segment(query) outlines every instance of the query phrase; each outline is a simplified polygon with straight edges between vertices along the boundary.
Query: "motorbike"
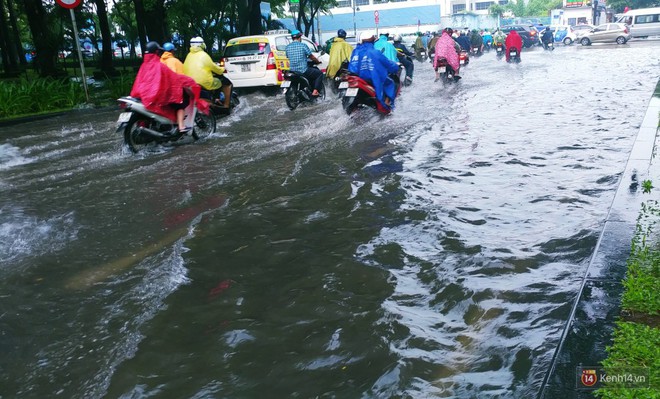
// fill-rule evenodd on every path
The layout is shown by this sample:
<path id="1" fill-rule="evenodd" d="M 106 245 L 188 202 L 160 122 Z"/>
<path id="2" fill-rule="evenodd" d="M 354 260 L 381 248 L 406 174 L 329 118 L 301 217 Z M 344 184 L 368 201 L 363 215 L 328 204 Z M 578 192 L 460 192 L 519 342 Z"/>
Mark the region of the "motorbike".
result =
<path id="1" fill-rule="evenodd" d="M 501 59 L 505 54 L 504 52 L 505 50 L 504 45 L 501 43 L 499 43 L 495 45 L 497 59 Z"/>
<path id="2" fill-rule="evenodd" d="M 469 63 L 469 55 L 467 51 L 463 50 L 462 50 L 459 55 L 459 61 L 460 65 L 468 65 Z"/>
<path id="3" fill-rule="evenodd" d="M 213 76 L 219 78 L 222 82 L 223 86 L 227 85 L 231 86 L 229 108 L 219 105 L 225 103 L 225 95 L 221 89 L 213 90 L 213 91 L 202 88 L 200 95 L 200 97 L 206 100 L 210 103 L 210 108 L 217 119 L 230 115 L 233 109 L 240 104 L 240 100 L 236 91 L 233 90 L 233 85 L 231 81 L 223 75 L 220 75 L 213 73 Z"/>
<path id="4" fill-rule="evenodd" d="M 399 65 L 405 69 L 406 69 L 406 65 L 403 60 L 405 59 L 411 66 L 412 67 L 414 67 L 412 57 L 405 54 L 402 49 L 397 49 L 397 54 L 399 61 Z M 404 78 L 402 84 L 402 85 L 406 87 L 411 85 L 412 83 L 412 79 Z M 407 75 L 407 70 L 406 72 L 406 77 Z"/>
<path id="5" fill-rule="evenodd" d="M 342 96 L 342 105 L 344 110 L 350 115 L 359 108 L 364 107 L 369 107 L 374 109 L 383 116 L 390 114 L 391 110 L 383 107 L 377 100 L 375 90 L 372 85 L 356 75 L 348 73 L 344 76 L 344 80 L 339 86 L 344 92 Z M 400 78 L 401 68 L 398 73 L 389 75 L 394 81 L 396 85 L 395 93 L 395 97 L 398 97 L 401 89 Z"/>
<path id="6" fill-rule="evenodd" d="M 519 53 L 517 48 L 513 47 L 512 46 L 509 50 L 508 48 L 509 56 L 509 63 L 519 63 L 521 62 L 520 53 Z"/>
<path id="7" fill-rule="evenodd" d="M 123 133 L 124 142 L 132 152 L 136 153 L 149 146 L 177 141 L 189 135 L 195 140 L 204 138 L 216 131 L 216 120 L 213 113 L 205 114 L 199 111 L 192 100 L 185 110 L 185 124 L 188 129 L 183 132 L 178 129 L 178 125 L 176 121 L 146 109 L 140 99 L 128 96 L 117 99 L 123 111 L 117 121 L 117 133 Z M 189 96 L 193 99 L 193 94 L 189 91 Z"/>
<path id="8" fill-rule="evenodd" d="M 543 46 L 545 50 L 553 51 L 554 49 L 554 43 L 552 42 L 546 42 L 548 43 L 543 43 Z"/>
<path id="9" fill-rule="evenodd" d="M 291 71 L 285 71 L 283 76 L 284 80 L 281 85 L 287 106 L 292 110 L 295 110 L 301 103 L 308 102 L 313 103 L 320 99 L 325 99 L 325 87 L 323 83 L 321 85 L 321 90 L 319 90 L 319 96 L 312 96 L 313 89 L 312 85 L 302 73 Z M 308 65 L 311 67 L 316 68 L 316 65 Z"/>
<path id="10" fill-rule="evenodd" d="M 421 49 L 417 51 L 416 52 L 416 60 L 419 62 L 423 62 L 427 60 L 428 59 L 428 55 L 426 49 Z"/>
<path id="11" fill-rule="evenodd" d="M 342 94 L 339 89 L 341 83 L 345 74 L 348 73 L 348 61 L 344 61 L 341 65 L 339 69 L 333 78 L 329 78 L 330 82 L 330 87 L 333 94 Z"/>
<path id="12" fill-rule="evenodd" d="M 477 57 L 482 55 L 481 48 L 477 46 L 471 46 L 469 54 L 473 56 Z"/>
<path id="13" fill-rule="evenodd" d="M 452 67 L 447 62 L 446 58 L 442 57 L 438 59 L 437 68 L 437 72 L 439 73 L 442 80 L 447 83 L 452 83 L 457 81 L 461 78 L 458 76 L 456 76 L 456 71 L 454 71 Z"/>
<path id="14" fill-rule="evenodd" d="M 487 40 L 484 44 L 484 48 L 483 51 L 486 52 L 490 52 L 493 46 L 493 44 L 491 40 Z"/>

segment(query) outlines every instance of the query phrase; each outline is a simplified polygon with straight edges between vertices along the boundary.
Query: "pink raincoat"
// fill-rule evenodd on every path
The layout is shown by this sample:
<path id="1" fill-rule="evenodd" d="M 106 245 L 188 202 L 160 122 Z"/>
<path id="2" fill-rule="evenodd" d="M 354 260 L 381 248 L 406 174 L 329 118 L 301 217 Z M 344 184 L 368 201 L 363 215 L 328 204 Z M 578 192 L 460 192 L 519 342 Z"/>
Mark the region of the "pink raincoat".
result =
<path id="1" fill-rule="evenodd" d="M 448 64 L 452 67 L 454 71 L 458 71 L 460 65 L 458 52 L 457 54 L 454 42 L 455 43 L 454 39 L 446 32 L 443 32 L 441 37 L 437 41 L 435 47 L 434 63 L 433 64 L 435 69 L 437 67 L 438 59 L 441 58 L 445 58 Z"/>

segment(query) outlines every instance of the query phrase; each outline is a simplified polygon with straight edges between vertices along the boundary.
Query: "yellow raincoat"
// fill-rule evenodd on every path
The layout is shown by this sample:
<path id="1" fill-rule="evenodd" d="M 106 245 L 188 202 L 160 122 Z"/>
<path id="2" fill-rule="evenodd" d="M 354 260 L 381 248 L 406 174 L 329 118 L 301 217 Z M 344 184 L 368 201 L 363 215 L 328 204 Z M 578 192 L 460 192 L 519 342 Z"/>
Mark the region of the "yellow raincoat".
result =
<path id="1" fill-rule="evenodd" d="M 171 52 L 165 51 L 161 56 L 161 62 L 168 66 L 171 70 L 175 72 L 180 74 L 184 74 L 183 65 Z"/>
<path id="2" fill-rule="evenodd" d="M 184 74 L 192 78 L 201 86 L 207 90 L 214 90 L 219 89 L 222 85 L 220 79 L 213 77 L 213 73 L 220 75 L 224 73 L 224 69 L 213 62 L 210 56 L 198 46 L 192 46 L 183 64 L 183 70 Z"/>
<path id="3" fill-rule="evenodd" d="M 342 63 L 349 60 L 351 55 L 353 51 L 353 47 L 342 38 L 336 37 L 334 39 L 330 49 L 329 58 L 329 62 L 326 71 L 326 76 L 333 79 L 340 68 Z"/>

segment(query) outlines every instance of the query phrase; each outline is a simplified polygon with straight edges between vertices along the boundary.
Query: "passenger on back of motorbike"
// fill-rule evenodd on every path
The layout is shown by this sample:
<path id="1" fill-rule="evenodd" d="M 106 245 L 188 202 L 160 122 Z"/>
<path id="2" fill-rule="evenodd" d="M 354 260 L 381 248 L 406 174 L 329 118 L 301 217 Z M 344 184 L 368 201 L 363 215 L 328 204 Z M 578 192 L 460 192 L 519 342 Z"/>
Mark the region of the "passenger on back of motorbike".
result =
<path id="1" fill-rule="evenodd" d="M 329 58 L 328 65 L 326 69 L 326 78 L 333 79 L 341 69 L 343 64 L 349 61 L 353 48 L 350 44 L 345 41 L 347 34 L 345 30 L 339 29 L 337 33 L 337 37 L 334 38 L 329 54 Z"/>
<path id="2" fill-rule="evenodd" d="M 439 64 L 439 60 L 443 58 L 447 61 L 448 67 L 452 69 L 453 71 L 454 80 L 458 80 L 462 77 L 458 76 L 460 66 L 459 55 L 461 48 L 452 37 L 453 31 L 451 28 L 446 28 L 443 32 L 441 37 L 436 43 L 434 59 L 434 63 L 433 63 L 436 74 L 435 82 L 440 79 Z"/>
<path id="3" fill-rule="evenodd" d="M 175 57 L 172 52 L 175 50 L 175 46 L 171 42 L 167 42 L 162 45 L 164 51 L 161 56 L 161 62 L 165 64 L 169 68 L 173 71 L 180 74 L 184 74 L 183 69 L 183 65 L 180 60 Z"/>
<path id="4" fill-rule="evenodd" d="M 319 92 L 323 83 L 323 73 L 317 68 L 308 66 L 308 59 L 317 64 L 321 63 L 312 53 L 309 47 L 301 42 L 302 33 L 298 30 L 293 30 L 291 33 L 292 42 L 287 45 L 285 49 L 286 55 L 290 63 L 290 71 L 300 73 L 309 81 L 313 88 L 312 96 L 318 97 L 320 94 Z"/>
<path id="5" fill-rule="evenodd" d="M 184 89 L 189 88 L 194 96 L 192 100 L 196 102 L 199 108 L 208 112 L 208 104 L 199 100 L 201 88 L 194 80 L 187 76 L 174 72 L 161 62 L 160 57 L 163 50 L 157 42 L 147 42 L 144 58 L 134 82 L 130 95 L 135 98 L 139 98 L 147 110 L 177 121 L 179 131 L 184 133 L 188 130 L 184 123 L 184 111 L 191 100 Z"/>
<path id="6" fill-rule="evenodd" d="M 408 84 L 412 83 L 414 69 L 414 65 L 411 57 L 415 55 L 402 43 L 402 39 L 401 35 L 394 35 L 394 42 L 393 44 L 396 49 L 398 53 L 398 60 L 404 67 L 406 71 L 406 83 Z"/>
<path id="7" fill-rule="evenodd" d="M 195 37 L 190 40 L 190 51 L 183 64 L 184 74 L 192 78 L 205 90 L 211 93 L 211 97 L 217 102 L 219 107 L 223 109 L 228 113 L 230 109 L 231 96 L 233 85 L 227 78 L 223 76 L 224 69 L 213 62 L 211 58 L 205 51 L 206 45 L 201 37 Z M 220 91 L 224 97 L 224 102 L 220 103 Z M 214 73 L 220 77 L 213 77 Z"/>
<path id="8" fill-rule="evenodd" d="M 380 51 L 374 48 L 375 35 L 371 32 L 362 32 L 360 36 L 360 42 L 352 53 L 348 68 L 350 72 L 358 76 L 372 85 L 375 91 L 377 100 L 384 109 L 390 110 L 394 107 L 397 90 L 397 84 L 388 74 L 396 75 L 400 68 L 398 64 L 390 60 Z"/>

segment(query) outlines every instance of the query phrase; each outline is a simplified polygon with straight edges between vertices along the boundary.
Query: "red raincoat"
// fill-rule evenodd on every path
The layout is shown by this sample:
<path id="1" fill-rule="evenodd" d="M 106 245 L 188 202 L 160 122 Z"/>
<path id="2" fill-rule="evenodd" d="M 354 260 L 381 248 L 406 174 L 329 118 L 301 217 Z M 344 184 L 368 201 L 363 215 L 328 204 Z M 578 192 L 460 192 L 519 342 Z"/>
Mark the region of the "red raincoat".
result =
<path id="1" fill-rule="evenodd" d="M 169 105 L 174 104 L 180 104 L 183 100 L 183 88 L 188 86 L 191 90 L 196 104 L 199 110 L 207 114 L 209 111 L 209 104 L 200 98 L 200 93 L 201 87 L 190 77 L 180 74 L 175 73 L 160 61 L 160 57 L 156 54 L 145 54 L 143 62 L 139 70 L 133 85 L 130 95 L 136 98 L 140 98 L 147 110 L 166 117 L 174 121 L 176 120 L 176 110 Z"/>
<path id="2" fill-rule="evenodd" d="M 506 61 L 509 61 L 509 53 L 508 49 L 512 47 L 516 47 L 520 55 L 522 51 L 522 38 L 515 30 L 511 30 L 507 36 L 505 40 L 505 47 L 507 50 L 505 55 L 506 57 Z"/>

